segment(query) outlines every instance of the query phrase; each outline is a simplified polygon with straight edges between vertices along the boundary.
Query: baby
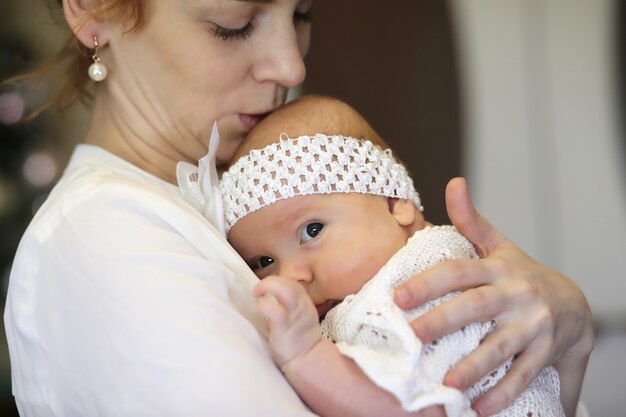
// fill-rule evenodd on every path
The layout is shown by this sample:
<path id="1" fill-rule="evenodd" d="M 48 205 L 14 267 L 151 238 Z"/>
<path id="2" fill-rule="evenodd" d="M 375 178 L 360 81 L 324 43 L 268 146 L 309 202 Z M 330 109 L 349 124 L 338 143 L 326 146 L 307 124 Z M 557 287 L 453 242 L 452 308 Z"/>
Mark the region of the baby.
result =
<path id="1" fill-rule="evenodd" d="M 420 199 L 406 170 L 367 122 L 349 106 L 335 99 L 315 96 L 300 99 L 271 114 L 256 127 L 238 151 L 220 183 L 228 239 L 261 280 L 253 292 L 259 298 L 258 310 L 268 321 L 270 349 L 277 364 L 307 404 L 323 416 L 332 400 L 320 394 L 319 381 L 333 381 L 341 375 L 337 363 L 358 367 L 383 392 L 392 394 L 406 411 L 417 411 L 433 405 L 443 405 L 447 416 L 474 416 L 470 402 L 492 387 L 506 372 L 513 358 L 465 392 L 444 386 L 442 382 L 447 371 L 478 345 L 495 323 L 475 323 L 424 346 L 415 336 L 408 322 L 456 294 L 450 294 L 410 311 L 403 311 L 393 303 L 393 290 L 401 282 L 444 260 L 477 257 L 474 247 L 451 226 L 433 226 L 424 220 Z M 565 416 L 559 400 L 559 380 L 554 368 L 546 368 L 517 400 L 498 416 Z"/>

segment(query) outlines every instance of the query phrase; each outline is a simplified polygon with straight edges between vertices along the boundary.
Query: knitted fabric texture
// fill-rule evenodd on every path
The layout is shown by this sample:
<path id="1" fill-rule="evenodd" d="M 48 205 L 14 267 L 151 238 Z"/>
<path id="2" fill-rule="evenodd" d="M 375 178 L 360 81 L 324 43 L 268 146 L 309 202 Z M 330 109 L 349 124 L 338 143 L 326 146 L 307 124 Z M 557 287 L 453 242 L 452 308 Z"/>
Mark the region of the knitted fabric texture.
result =
<path id="1" fill-rule="evenodd" d="M 396 162 L 390 149 L 383 150 L 368 140 L 361 140 L 339 135 L 329 136 L 321 134 L 291 138 L 282 133 L 278 141 L 258 150 L 254 150 L 242 157 L 223 174 L 220 184 L 225 216 L 226 231 L 248 214 L 277 201 L 300 195 L 322 194 L 355 192 L 411 200 L 419 210 L 422 210 L 420 199 L 404 166 Z"/>
<path id="2" fill-rule="evenodd" d="M 493 322 L 471 324 L 456 332 L 424 345 L 417 339 L 408 323 L 412 320 L 457 295 L 454 292 L 409 311 L 402 311 L 393 301 L 393 289 L 414 275 L 443 261 L 453 259 L 478 258 L 473 246 L 451 226 L 437 226 L 424 229 L 414 234 L 407 243 L 357 294 L 346 297 L 343 302 L 328 312 L 322 324 L 322 335 L 336 344 L 343 354 L 353 359 L 375 384 L 395 395 L 407 411 L 416 411 L 432 405 L 444 405 L 448 417 L 465 417 L 476 416 L 470 406 L 471 402 L 492 387 L 505 375 L 513 360 L 512 358 L 464 392 L 442 385 L 443 378 L 452 367 L 470 352 L 475 349 L 494 327 Z M 526 417 L 531 416 L 554 417 L 564 417 L 559 395 L 560 388 L 558 375 L 552 367 L 543 369 L 539 375 L 511 406 L 496 415 L 500 417 Z"/>

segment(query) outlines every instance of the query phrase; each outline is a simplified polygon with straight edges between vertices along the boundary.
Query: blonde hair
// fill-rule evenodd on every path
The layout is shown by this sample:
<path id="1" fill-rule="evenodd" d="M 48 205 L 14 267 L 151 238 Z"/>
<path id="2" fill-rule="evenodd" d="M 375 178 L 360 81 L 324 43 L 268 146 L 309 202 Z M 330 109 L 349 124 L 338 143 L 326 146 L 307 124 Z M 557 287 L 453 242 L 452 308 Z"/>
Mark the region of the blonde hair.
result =
<path id="1" fill-rule="evenodd" d="M 51 107 L 58 107 L 60 111 L 65 111 L 78 101 L 89 105 L 93 96 L 87 73 L 88 68 L 91 63 L 92 51 L 77 40 L 75 34 L 68 30 L 67 38 L 58 52 L 44 61 L 31 70 L 13 77 L 3 82 L 1 86 L 29 84 L 33 90 L 46 83 L 46 78 L 56 71 L 60 71 L 64 74 L 59 85 L 55 87 L 53 93 L 42 103 L 35 108 L 22 119 L 30 120 Z M 90 10 L 88 14 L 78 26 L 78 30 L 91 19 L 125 23 L 127 27 L 127 34 L 139 30 L 145 22 L 145 0 L 101 0 L 98 6 Z M 50 9 L 62 11 L 62 0 L 51 1 Z"/>

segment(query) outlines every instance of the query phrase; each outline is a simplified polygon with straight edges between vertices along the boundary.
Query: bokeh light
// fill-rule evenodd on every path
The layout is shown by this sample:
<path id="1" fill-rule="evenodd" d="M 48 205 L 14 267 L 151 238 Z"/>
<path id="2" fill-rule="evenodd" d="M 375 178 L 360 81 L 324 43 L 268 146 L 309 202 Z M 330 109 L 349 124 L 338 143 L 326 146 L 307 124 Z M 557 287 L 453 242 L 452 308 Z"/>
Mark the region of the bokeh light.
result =
<path id="1" fill-rule="evenodd" d="M 7 125 L 11 125 L 20 121 L 23 116 L 26 107 L 24 98 L 16 92 L 8 92 L 0 95 L 0 123 Z"/>
<path id="2" fill-rule="evenodd" d="M 36 187 L 45 187 L 52 183 L 57 176 L 59 171 L 58 164 L 50 153 L 43 151 L 39 151 L 29 155 L 25 161 L 23 167 L 23 174 L 26 180 Z"/>

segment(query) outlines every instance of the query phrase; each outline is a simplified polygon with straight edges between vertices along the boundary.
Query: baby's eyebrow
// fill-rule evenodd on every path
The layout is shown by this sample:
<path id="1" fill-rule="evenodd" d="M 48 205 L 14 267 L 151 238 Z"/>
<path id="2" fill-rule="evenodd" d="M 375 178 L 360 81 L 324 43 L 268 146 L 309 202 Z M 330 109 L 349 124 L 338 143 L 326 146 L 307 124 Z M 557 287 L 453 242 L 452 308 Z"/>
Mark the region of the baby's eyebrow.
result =
<path id="1" fill-rule="evenodd" d="M 278 230 L 282 230 L 286 228 L 289 228 L 291 224 L 301 217 L 306 212 L 308 208 L 306 205 L 302 205 L 294 211 L 288 215 L 284 217 L 278 218 L 274 223 L 274 227 Z"/>

